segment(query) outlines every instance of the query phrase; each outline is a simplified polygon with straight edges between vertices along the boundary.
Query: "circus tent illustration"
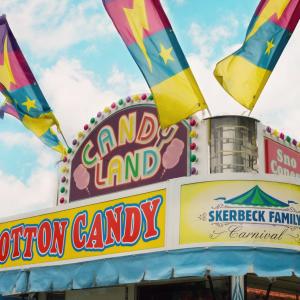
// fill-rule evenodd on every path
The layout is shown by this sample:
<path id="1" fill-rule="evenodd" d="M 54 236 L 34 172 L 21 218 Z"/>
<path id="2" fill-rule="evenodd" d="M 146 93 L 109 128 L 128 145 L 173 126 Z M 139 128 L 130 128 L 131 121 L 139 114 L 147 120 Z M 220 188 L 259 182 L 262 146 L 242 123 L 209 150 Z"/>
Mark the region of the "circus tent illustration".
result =
<path id="1" fill-rule="evenodd" d="M 248 206 L 267 207 L 276 207 L 280 208 L 289 207 L 290 205 L 275 198 L 265 192 L 257 185 L 251 189 L 243 194 L 235 197 L 231 199 L 224 201 L 225 204 L 236 205 Z"/>

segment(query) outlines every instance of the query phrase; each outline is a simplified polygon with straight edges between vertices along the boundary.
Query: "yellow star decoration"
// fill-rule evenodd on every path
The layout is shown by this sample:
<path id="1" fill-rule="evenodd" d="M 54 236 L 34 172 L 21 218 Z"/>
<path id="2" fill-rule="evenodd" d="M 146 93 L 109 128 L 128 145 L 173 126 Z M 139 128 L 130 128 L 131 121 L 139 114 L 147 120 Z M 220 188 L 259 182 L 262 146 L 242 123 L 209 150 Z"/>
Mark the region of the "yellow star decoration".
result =
<path id="1" fill-rule="evenodd" d="M 169 60 L 174 61 L 174 58 L 171 53 L 173 50 L 173 48 L 171 47 L 167 49 L 165 48 L 163 44 L 160 44 L 160 46 L 161 50 L 159 54 L 162 58 L 163 59 L 165 64 L 167 64 Z"/>
<path id="2" fill-rule="evenodd" d="M 22 105 L 26 106 L 28 112 L 29 112 L 31 108 L 36 108 L 36 102 L 35 100 L 31 100 L 28 96 L 26 99 L 27 99 L 26 102 L 23 102 Z"/>
<path id="3" fill-rule="evenodd" d="M 270 55 L 271 51 L 271 49 L 275 47 L 275 45 L 273 43 L 273 39 L 270 41 L 265 42 L 267 43 L 267 47 L 265 53 L 265 54 Z"/>

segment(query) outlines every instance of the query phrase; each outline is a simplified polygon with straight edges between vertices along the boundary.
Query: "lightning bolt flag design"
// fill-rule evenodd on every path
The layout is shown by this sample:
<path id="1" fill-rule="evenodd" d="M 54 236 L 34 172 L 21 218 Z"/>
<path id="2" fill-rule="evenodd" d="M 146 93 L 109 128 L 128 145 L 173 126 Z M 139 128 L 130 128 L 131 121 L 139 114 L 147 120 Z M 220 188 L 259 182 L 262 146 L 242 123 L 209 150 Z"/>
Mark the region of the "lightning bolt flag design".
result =
<path id="1" fill-rule="evenodd" d="M 300 18 L 300 0 L 261 0 L 248 28 L 246 38 L 241 48 L 218 63 L 214 71 L 214 75 L 224 89 L 228 93 L 239 103 L 251 111 L 254 107 L 280 57 L 292 34 Z"/>
<path id="2" fill-rule="evenodd" d="M 207 106 L 186 59 L 173 31 L 170 23 L 163 9 L 159 0 L 102 0 L 105 8 L 135 61 L 143 74 L 152 92 L 158 112 L 161 127 L 164 128 L 177 123 L 191 115 L 197 111 L 207 109 Z"/>
<path id="3" fill-rule="evenodd" d="M 3 65 L 0 65 L 0 81 L 6 89 L 10 89 L 10 85 L 11 83 L 15 84 L 16 83 L 11 69 L 8 53 L 7 39 L 8 39 L 6 35 L 4 42 L 3 53 Z"/>
<path id="4" fill-rule="evenodd" d="M 147 51 L 146 47 L 145 47 L 143 39 L 144 31 L 145 30 L 149 31 L 150 29 L 145 4 L 145 0 L 133 0 L 133 9 L 125 8 L 124 7 L 124 11 L 133 34 L 134 38 L 135 38 L 137 43 L 141 50 L 144 55 L 149 67 L 149 69 L 152 73 L 152 63 Z"/>
<path id="5" fill-rule="evenodd" d="M 0 90 L 6 99 L 4 104 L 0 106 L 0 112 L 11 115 L 21 121 L 25 127 L 34 133 L 43 143 L 62 154 L 65 154 L 65 149 L 55 133 L 50 129 L 55 124 L 59 129 L 59 125 L 54 115 L 42 93 L 26 61 L 8 24 L 5 16 L 0 16 Z"/>
<path id="6" fill-rule="evenodd" d="M 246 40 L 249 40 L 252 36 L 256 34 L 260 27 L 268 21 L 269 21 L 271 17 L 276 16 L 279 20 L 290 2 L 290 0 L 268 0 L 261 12 L 258 16 L 256 21 L 255 22 L 253 27 L 248 35 L 247 34 Z"/>

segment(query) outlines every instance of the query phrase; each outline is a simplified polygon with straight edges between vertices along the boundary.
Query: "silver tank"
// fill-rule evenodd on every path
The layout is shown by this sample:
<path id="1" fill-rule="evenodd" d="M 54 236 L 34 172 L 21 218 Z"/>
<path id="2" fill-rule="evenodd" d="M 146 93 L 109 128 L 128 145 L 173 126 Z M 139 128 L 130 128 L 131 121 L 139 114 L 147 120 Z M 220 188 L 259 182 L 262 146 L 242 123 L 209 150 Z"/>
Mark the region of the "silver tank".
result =
<path id="1" fill-rule="evenodd" d="M 249 117 L 239 116 L 222 116 L 218 117 L 213 117 L 207 120 L 209 123 L 210 132 L 209 136 L 210 154 L 210 173 L 252 172 L 257 172 L 258 147 L 257 146 L 257 120 Z"/>

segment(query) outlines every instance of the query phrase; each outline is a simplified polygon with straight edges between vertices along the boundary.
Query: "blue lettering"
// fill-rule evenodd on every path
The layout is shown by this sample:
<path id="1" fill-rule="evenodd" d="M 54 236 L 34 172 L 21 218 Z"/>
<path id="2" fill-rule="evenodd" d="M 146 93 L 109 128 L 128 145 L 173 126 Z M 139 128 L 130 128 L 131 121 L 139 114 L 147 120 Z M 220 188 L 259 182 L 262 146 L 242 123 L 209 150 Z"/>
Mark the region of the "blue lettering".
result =
<path id="1" fill-rule="evenodd" d="M 274 213 L 275 215 L 274 211 L 270 211 L 269 216 L 269 220 L 272 224 L 274 217 Z"/>
<path id="2" fill-rule="evenodd" d="M 228 210 L 224 210 L 226 211 L 223 211 L 223 221 L 229 221 L 229 214 Z"/>
<path id="3" fill-rule="evenodd" d="M 222 211 L 217 211 L 216 214 L 216 221 L 223 221 L 222 218 Z"/>
<path id="4" fill-rule="evenodd" d="M 238 213 L 238 221 L 242 222 L 243 221 L 245 220 L 245 212 L 241 210 L 239 210 Z"/>
<path id="5" fill-rule="evenodd" d="M 252 221 L 251 216 L 251 211 L 250 210 L 246 210 L 246 221 L 251 222 Z"/>
<path id="6" fill-rule="evenodd" d="M 259 213 L 259 221 L 262 222 L 267 222 L 265 221 L 265 217 L 264 214 L 265 216 L 265 211 L 261 211 L 257 212 Z"/>
<path id="7" fill-rule="evenodd" d="M 234 210 L 230 210 L 230 221 L 237 221 L 237 212 Z"/>
<path id="8" fill-rule="evenodd" d="M 214 220 L 214 211 L 210 211 L 209 214 L 209 222 L 213 222 Z"/>

